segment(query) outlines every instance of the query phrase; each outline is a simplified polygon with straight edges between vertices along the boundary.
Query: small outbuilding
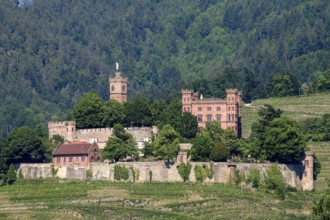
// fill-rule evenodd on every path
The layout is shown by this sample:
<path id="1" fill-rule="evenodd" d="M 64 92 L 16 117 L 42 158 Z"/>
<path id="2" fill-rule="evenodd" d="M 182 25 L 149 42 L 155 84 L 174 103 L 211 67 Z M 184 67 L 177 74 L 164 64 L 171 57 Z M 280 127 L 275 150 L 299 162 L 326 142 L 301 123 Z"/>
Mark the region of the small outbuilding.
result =
<path id="1" fill-rule="evenodd" d="M 101 154 L 98 146 L 96 143 L 92 143 L 76 141 L 67 141 L 57 146 L 52 155 L 53 159 L 53 164 L 58 167 L 61 166 L 75 166 L 84 167 L 88 166 L 91 162 L 100 162 L 101 160 Z"/>

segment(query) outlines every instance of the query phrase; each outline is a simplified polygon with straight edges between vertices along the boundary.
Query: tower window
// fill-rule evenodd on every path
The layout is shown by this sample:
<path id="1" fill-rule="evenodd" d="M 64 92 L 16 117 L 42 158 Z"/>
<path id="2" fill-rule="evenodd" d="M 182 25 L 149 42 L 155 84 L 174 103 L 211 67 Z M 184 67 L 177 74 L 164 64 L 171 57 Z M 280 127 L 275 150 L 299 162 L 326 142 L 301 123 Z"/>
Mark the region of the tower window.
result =
<path id="1" fill-rule="evenodd" d="M 125 92 L 126 88 L 123 84 L 122 88 L 122 92 Z"/>
<path id="2" fill-rule="evenodd" d="M 114 91 L 115 89 L 115 87 L 113 86 L 111 86 L 111 91 Z"/>

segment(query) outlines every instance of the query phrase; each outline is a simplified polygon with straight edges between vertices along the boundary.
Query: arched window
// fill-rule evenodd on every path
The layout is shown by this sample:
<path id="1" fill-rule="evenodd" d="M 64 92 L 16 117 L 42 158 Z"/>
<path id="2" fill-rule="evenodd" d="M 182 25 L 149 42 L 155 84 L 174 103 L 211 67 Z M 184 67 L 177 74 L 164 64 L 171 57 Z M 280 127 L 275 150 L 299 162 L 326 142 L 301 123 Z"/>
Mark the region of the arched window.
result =
<path id="1" fill-rule="evenodd" d="M 111 89 L 112 92 L 113 90 L 114 92 L 115 88 L 112 84 Z"/>
<path id="2" fill-rule="evenodd" d="M 125 92 L 126 88 L 124 84 L 122 87 L 122 92 Z"/>

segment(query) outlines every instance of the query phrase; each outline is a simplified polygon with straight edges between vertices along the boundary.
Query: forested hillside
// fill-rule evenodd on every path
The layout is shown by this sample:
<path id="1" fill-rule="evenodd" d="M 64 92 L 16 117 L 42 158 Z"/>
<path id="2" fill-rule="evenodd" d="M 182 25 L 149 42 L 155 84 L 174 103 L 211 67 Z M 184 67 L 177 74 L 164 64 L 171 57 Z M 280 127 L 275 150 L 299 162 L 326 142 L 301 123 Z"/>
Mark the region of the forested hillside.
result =
<path id="1" fill-rule="evenodd" d="M 91 0 L 74 1 L 60 0 L 33 0 L 32 4 L 17 5 L 14 0 L 2 0 L 0 6 L 0 140 L 7 136 L 15 126 L 44 124 L 48 120 L 65 119 L 75 103 L 77 103 L 84 93 L 95 90 L 104 99 L 108 99 L 108 76 L 114 74 L 115 62 L 119 62 L 121 69 L 129 79 L 129 100 L 142 94 L 150 99 L 162 98 L 168 101 L 178 98 L 182 87 L 192 87 L 202 92 L 204 96 L 223 96 L 225 87 L 237 87 L 243 90 L 245 101 L 283 93 L 276 92 L 276 80 L 287 74 L 290 79 L 291 92 L 284 94 L 296 94 L 301 92 L 300 87 L 304 83 L 306 90 L 317 82 L 323 85 L 317 88 L 330 89 L 330 39 L 330 3 L 326 0 L 271 0 L 267 1 L 253 0 L 246 1 L 214 0 L 138 0 L 109 1 Z"/>

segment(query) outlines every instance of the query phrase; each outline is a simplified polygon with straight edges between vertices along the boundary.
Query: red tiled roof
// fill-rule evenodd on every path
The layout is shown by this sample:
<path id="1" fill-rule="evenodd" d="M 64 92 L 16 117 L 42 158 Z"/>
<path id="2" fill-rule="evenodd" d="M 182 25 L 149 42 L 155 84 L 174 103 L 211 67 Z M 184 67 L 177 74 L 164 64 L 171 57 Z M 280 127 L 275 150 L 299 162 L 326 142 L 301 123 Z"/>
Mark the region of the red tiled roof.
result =
<path id="1" fill-rule="evenodd" d="M 53 156 L 58 155 L 84 155 L 88 154 L 89 149 L 93 146 L 93 144 L 85 142 L 73 141 L 66 141 L 66 142 L 58 146 L 53 153 Z"/>

